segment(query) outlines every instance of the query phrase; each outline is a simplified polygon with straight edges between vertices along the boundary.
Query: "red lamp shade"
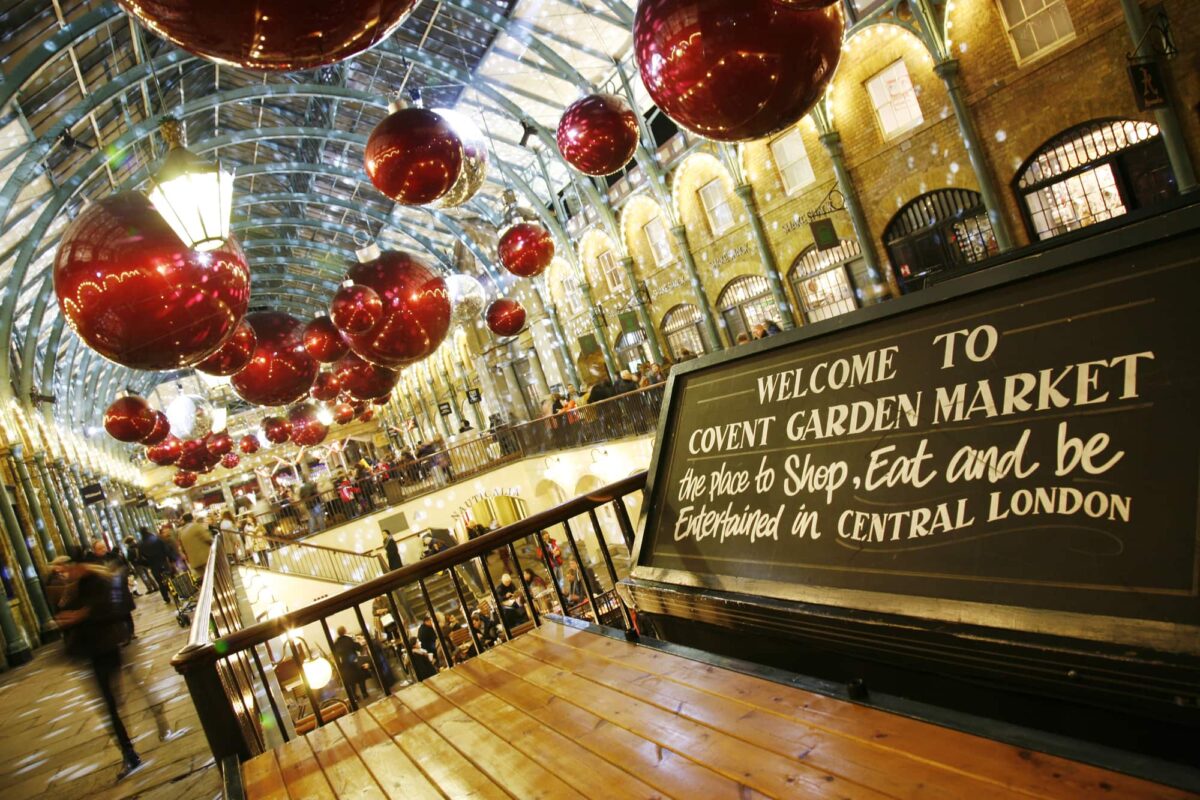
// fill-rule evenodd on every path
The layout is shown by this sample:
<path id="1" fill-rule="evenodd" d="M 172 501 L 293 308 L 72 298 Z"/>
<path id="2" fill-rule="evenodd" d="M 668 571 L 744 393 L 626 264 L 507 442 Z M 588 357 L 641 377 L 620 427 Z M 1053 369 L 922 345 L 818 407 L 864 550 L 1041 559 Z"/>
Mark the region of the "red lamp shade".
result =
<path id="1" fill-rule="evenodd" d="M 341 287 L 335 294 L 331 303 L 330 317 L 336 329 L 346 334 L 360 334 L 366 332 L 379 323 L 383 314 L 383 304 L 379 295 L 371 287 L 356 285 Z"/>
<path id="2" fill-rule="evenodd" d="M 292 71 L 316 68 L 348 58 L 377 44 L 390 36 L 416 5 L 416 0 L 373 0 L 369 2 L 333 3 L 314 0 L 242 0 L 232 3 L 216 3 L 209 0 L 117 0 L 120 5 L 149 29 L 183 49 L 210 60 L 258 71 Z"/>
<path id="3" fill-rule="evenodd" d="M 336 399 L 342 388 L 337 376 L 332 372 L 320 372 L 310 390 L 310 396 L 316 400 L 326 402 Z"/>
<path id="4" fill-rule="evenodd" d="M 355 417 L 356 413 L 354 407 L 348 403 L 339 403 L 333 410 L 334 421 L 341 425 L 349 424 Z"/>
<path id="5" fill-rule="evenodd" d="M 227 432 L 222 431 L 221 433 L 215 434 L 208 437 L 207 448 L 212 455 L 219 456 L 223 456 L 230 453 L 233 448 L 233 444 L 232 439 Z"/>
<path id="6" fill-rule="evenodd" d="M 240 464 L 240 456 L 236 453 L 230 452 L 223 455 L 220 462 L 221 466 L 227 469 L 232 469 L 237 468 Z"/>
<path id="7" fill-rule="evenodd" d="M 324 363 L 331 363 L 342 357 L 350 348 L 328 315 L 321 315 L 309 322 L 305 327 L 303 334 L 304 346 L 309 355 L 318 361 Z"/>
<path id="8" fill-rule="evenodd" d="M 373 288 L 383 302 L 383 316 L 379 323 L 367 332 L 347 337 L 352 351 L 368 361 L 394 370 L 424 358 L 435 351 L 450 329 L 451 308 L 445 280 L 414 255 L 401 251 L 385 251 L 372 261 L 355 265 L 348 271 L 348 278 L 356 284 Z"/>
<path id="9" fill-rule="evenodd" d="M 306 352 L 302 336 L 303 326 L 299 320 L 285 313 L 268 311 L 249 314 L 246 318 L 256 335 L 257 340 L 250 363 L 242 370 L 233 376 L 231 382 L 238 395 L 250 403 L 267 406 L 286 405 L 304 397 L 313 383 L 319 368 L 318 363 Z"/>
<path id="10" fill-rule="evenodd" d="M 167 439 L 170 434 L 170 423 L 166 415 L 160 410 L 155 413 L 155 424 L 150 434 L 140 440 L 142 444 L 149 446 L 160 444 Z"/>
<path id="11" fill-rule="evenodd" d="M 140 442 L 153 433 L 157 422 L 157 414 L 142 397 L 126 396 L 118 399 L 109 406 L 104 415 L 103 424 L 106 431 L 113 438 L 123 442 Z"/>
<path id="12" fill-rule="evenodd" d="M 92 203 L 64 230 L 54 264 L 54 288 L 63 317 L 82 340 L 105 358 L 131 368 L 143 370 L 171 370 L 194 365 L 215 352 L 230 337 L 246 311 L 250 295 L 250 272 L 240 247 L 232 238 L 215 250 L 200 252 L 188 249 L 141 193 L 125 192 Z"/>
<path id="13" fill-rule="evenodd" d="M 198 371 L 217 376 L 231 376 L 246 367 L 250 361 L 257 341 L 254 329 L 244 320 L 238 324 L 228 340 L 218 350 L 195 367 Z"/>
<path id="14" fill-rule="evenodd" d="M 287 420 L 277 417 L 265 417 L 262 421 L 262 428 L 265 438 L 270 442 L 274 444 L 281 444 L 285 443 L 290 439 L 292 424 Z"/>
<path id="15" fill-rule="evenodd" d="M 556 139 L 560 153 L 571 166 L 583 173 L 594 176 L 604 176 L 619 171 L 633 158 L 638 145 L 639 129 L 635 111 L 625 99 L 613 94 L 602 93 L 587 96 L 570 105 L 559 120 Z"/>
<path id="16" fill-rule="evenodd" d="M 399 372 L 366 361 L 355 354 L 350 353 L 338 362 L 334 367 L 337 380 L 346 393 L 357 400 L 369 400 L 387 396 L 395 385 L 399 378 Z"/>
<path id="17" fill-rule="evenodd" d="M 513 225 L 502 234 L 498 246 L 498 255 L 502 266 L 511 273 L 520 277 L 533 277 L 542 273 L 550 264 L 554 258 L 555 248 L 553 240 L 549 233 L 540 225 L 524 222 Z"/>
<path id="18" fill-rule="evenodd" d="M 176 437 L 169 434 L 161 443 L 148 447 L 145 452 L 147 459 L 152 463 L 159 466 L 165 466 L 173 464 L 178 460 L 182 452 L 182 442 Z"/>
<path id="19" fill-rule="evenodd" d="M 198 475 L 194 472 L 185 470 L 178 470 L 173 477 L 173 481 L 176 486 L 180 488 L 190 488 L 196 483 Z"/>
<path id="20" fill-rule="evenodd" d="M 700 136 L 721 141 L 745 141 L 766 137 L 798 122 L 822 96 L 839 62 L 844 24 L 841 5 L 809 0 L 640 0 L 633 27 L 635 52 L 643 83 L 654 102 L 678 125 Z"/>
<path id="21" fill-rule="evenodd" d="M 434 202 L 446 195 L 455 185 L 463 168 L 464 156 L 463 143 L 448 120 L 434 111 L 420 108 L 403 108 L 392 113 L 377 125 L 368 138 L 364 153 L 365 168 L 373 184 L 386 196 L 403 205 L 422 205 Z"/>
<path id="22" fill-rule="evenodd" d="M 504 337 L 514 336 L 520 332 L 524 326 L 526 318 L 526 311 L 518 301 L 507 298 L 501 298 L 490 304 L 485 313 L 486 322 L 490 330 L 497 335 Z"/>
<path id="23" fill-rule="evenodd" d="M 260 448 L 260 444 L 256 436 L 252 434 L 247 434 L 242 437 L 239 442 L 239 449 L 242 453 L 247 455 L 256 453 Z"/>

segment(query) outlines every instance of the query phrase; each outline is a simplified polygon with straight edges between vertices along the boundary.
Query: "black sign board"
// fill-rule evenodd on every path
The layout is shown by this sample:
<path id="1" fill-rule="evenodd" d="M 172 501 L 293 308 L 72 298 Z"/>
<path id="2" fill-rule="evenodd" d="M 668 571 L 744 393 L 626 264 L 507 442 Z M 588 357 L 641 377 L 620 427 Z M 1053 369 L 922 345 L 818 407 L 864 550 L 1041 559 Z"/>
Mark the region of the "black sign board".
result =
<path id="1" fill-rule="evenodd" d="M 635 576 L 783 597 L 894 611 L 955 601 L 954 618 L 970 623 L 1002 606 L 1015 621 L 1023 609 L 1200 625 L 1197 486 L 1200 481 L 1200 364 L 1194 348 L 1200 339 L 1200 232 L 1055 270 L 1038 262 L 941 286 L 844 319 L 814 325 L 747 348 L 747 355 L 710 358 L 673 375 L 656 446 Z"/>
<path id="2" fill-rule="evenodd" d="M 841 243 L 832 219 L 827 217 L 813 221 L 810 225 L 810 230 L 818 250 L 824 251 L 838 247 Z"/>
<path id="3" fill-rule="evenodd" d="M 446 417 L 452 415 L 452 407 L 450 403 L 446 402 L 440 402 L 438 405 L 439 412 L 441 416 Z"/>
<path id="4" fill-rule="evenodd" d="M 101 502 L 106 498 L 101 483 L 93 483 L 81 487 L 80 491 L 81 497 L 85 505 L 89 505 Z"/>
<path id="5" fill-rule="evenodd" d="M 468 388 L 466 395 L 468 403 L 472 405 L 479 404 L 481 401 L 481 391 L 477 388 Z"/>
<path id="6" fill-rule="evenodd" d="M 1140 110 L 1145 111 L 1163 107 L 1167 105 L 1166 89 L 1159 63 L 1155 61 L 1129 64 L 1128 73 L 1136 104 Z"/>

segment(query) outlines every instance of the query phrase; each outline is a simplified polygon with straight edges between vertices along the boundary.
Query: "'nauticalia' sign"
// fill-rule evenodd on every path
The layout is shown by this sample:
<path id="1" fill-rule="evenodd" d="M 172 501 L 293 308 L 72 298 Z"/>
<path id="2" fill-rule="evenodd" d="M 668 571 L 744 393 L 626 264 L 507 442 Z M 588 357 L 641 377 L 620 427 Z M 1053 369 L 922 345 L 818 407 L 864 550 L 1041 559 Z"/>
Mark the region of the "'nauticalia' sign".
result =
<path id="1" fill-rule="evenodd" d="M 1197 520 L 1200 390 L 1195 348 L 1200 341 L 1200 237 L 1192 236 L 1127 255 L 1032 277 L 972 295 L 923 305 L 867 323 L 818 335 L 793 334 L 794 340 L 763 352 L 684 373 L 675 379 L 654 471 L 639 566 L 698 574 L 753 579 L 790 590 L 813 586 L 1199 624 Z"/>

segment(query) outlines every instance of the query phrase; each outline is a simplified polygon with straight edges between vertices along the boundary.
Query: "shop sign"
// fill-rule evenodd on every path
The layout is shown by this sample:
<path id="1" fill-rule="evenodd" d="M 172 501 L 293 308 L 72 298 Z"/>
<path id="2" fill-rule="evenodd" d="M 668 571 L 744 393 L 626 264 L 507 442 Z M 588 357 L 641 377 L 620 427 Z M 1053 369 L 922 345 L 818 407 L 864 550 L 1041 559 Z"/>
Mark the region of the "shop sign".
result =
<path id="1" fill-rule="evenodd" d="M 1128 65 L 1128 73 L 1135 100 L 1139 110 L 1145 111 L 1165 107 L 1167 103 L 1166 91 L 1159 62 L 1150 61 L 1142 63 Z"/>
<path id="2" fill-rule="evenodd" d="M 477 388 L 469 388 L 466 393 L 468 403 L 472 405 L 479 404 L 481 401 L 481 391 Z"/>
<path id="3" fill-rule="evenodd" d="M 441 417 L 449 417 L 452 413 L 452 405 L 448 402 L 440 402 L 438 405 L 439 412 Z"/>
<path id="4" fill-rule="evenodd" d="M 93 483 L 81 487 L 80 491 L 81 497 L 86 506 L 101 502 L 106 498 L 101 483 Z"/>

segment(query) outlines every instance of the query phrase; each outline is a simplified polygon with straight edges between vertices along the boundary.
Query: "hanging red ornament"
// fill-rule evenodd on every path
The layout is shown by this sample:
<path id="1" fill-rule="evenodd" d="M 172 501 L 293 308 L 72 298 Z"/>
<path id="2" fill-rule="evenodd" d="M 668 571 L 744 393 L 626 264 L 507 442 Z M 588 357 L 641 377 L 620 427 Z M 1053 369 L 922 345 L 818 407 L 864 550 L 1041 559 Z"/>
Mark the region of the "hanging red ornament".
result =
<path id="1" fill-rule="evenodd" d="M 324 363 L 332 363 L 340 358 L 348 352 L 349 346 L 328 315 L 322 315 L 315 318 L 306 325 L 303 334 L 304 346 L 309 355 L 318 361 Z"/>
<path id="2" fill-rule="evenodd" d="M 520 332 L 525 325 L 526 311 L 518 301 L 507 298 L 500 298 L 489 305 L 485 314 L 487 325 L 492 332 L 499 336 L 505 337 L 514 336 Z"/>
<path id="3" fill-rule="evenodd" d="M 207 446 L 210 454 L 217 456 L 223 456 L 231 452 L 233 445 L 232 439 L 227 432 L 223 431 L 208 437 Z"/>
<path id="4" fill-rule="evenodd" d="M 311 447 L 320 444 L 326 437 L 328 433 L 328 427 L 315 418 L 307 421 L 303 426 L 294 429 L 292 439 L 297 445 Z"/>
<path id="5" fill-rule="evenodd" d="M 381 322 L 365 333 L 347 337 L 352 350 L 368 361 L 394 370 L 421 359 L 434 352 L 444 339 L 449 329 L 451 309 L 445 280 L 414 255 L 401 251 L 384 251 L 373 261 L 357 264 L 350 268 L 347 277 L 356 284 L 373 288 L 382 300 L 384 309 Z"/>
<path id="6" fill-rule="evenodd" d="M 170 423 L 165 413 L 161 411 L 155 411 L 155 424 L 150 434 L 139 441 L 143 444 L 149 446 L 157 445 L 164 441 L 170 434 Z"/>
<path id="7" fill-rule="evenodd" d="M 338 404 L 333 411 L 334 421 L 341 425 L 347 424 L 353 420 L 356 415 L 354 407 L 348 403 L 343 402 Z"/>
<path id="8" fill-rule="evenodd" d="M 176 463 L 181 469 L 193 472 L 202 473 L 210 471 L 219 459 L 219 455 L 212 454 L 208 449 L 208 437 L 183 441 L 181 454 Z"/>
<path id="9" fill-rule="evenodd" d="M 256 453 L 260 448 L 260 444 L 258 438 L 252 434 L 246 434 L 239 440 L 239 449 L 242 453 L 247 455 Z"/>
<path id="10" fill-rule="evenodd" d="M 385 196 L 403 205 L 422 205 L 434 202 L 448 193 L 453 188 L 461 173 L 464 159 L 463 143 L 448 120 L 432 110 L 411 107 L 396 110 L 377 125 L 368 138 L 364 153 L 365 168 L 372 182 Z"/>
<path id="11" fill-rule="evenodd" d="M 498 246 L 498 254 L 501 265 L 514 275 L 527 278 L 539 275 L 551 264 L 555 254 L 555 247 L 552 237 L 541 225 L 523 222 L 511 226 L 501 235 Z"/>
<path id="12" fill-rule="evenodd" d="M 310 390 L 310 396 L 316 400 L 326 402 L 334 400 L 339 394 L 342 388 L 336 375 L 332 372 L 320 372 Z"/>
<path id="13" fill-rule="evenodd" d="M 370 422 L 374 417 L 374 413 L 373 409 L 368 408 L 359 414 L 357 418 L 359 422 Z"/>
<path id="14" fill-rule="evenodd" d="M 178 460 L 182 453 L 182 442 L 175 436 L 169 434 L 163 441 L 146 449 L 146 457 L 150 462 L 159 466 L 165 466 L 173 464 Z"/>
<path id="15" fill-rule="evenodd" d="M 293 71 L 317 68 L 345 59 L 368 49 L 388 38 L 401 24 L 416 5 L 417 0 L 374 0 L 370 2 L 332 3 L 315 0 L 253 0 L 224 4 L 203 0 L 117 0 L 121 6 L 150 30 L 185 50 L 213 61 L 260 71 Z"/>
<path id="16" fill-rule="evenodd" d="M 368 408 L 368 404 L 366 401 L 355 399 L 351 399 L 349 403 L 353 410 L 356 416 L 360 415 Z"/>
<path id="17" fill-rule="evenodd" d="M 240 463 L 240 456 L 236 453 L 231 452 L 223 455 L 220 462 L 221 466 L 227 469 L 233 469 L 238 467 Z"/>
<path id="18" fill-rule="evenodd" d="M 183 470 L 178 470 L 173 477 L 173 481 L 176 486 L 180 488 L 191 488 L 196 482 L 198 477 L 195 472 Z"/>
<path id="19" fill-rule="evenodd" d="M 247 315 L 246 319 L 255 332 L 257 341 L 250 363 L 231 378 L 232 386 L 239 396 L 251 403 L 267 406 L 287 405 L 306 395 L 320 367 L 305 349 L 302 337 L 303 325 L 295 318 L 283 312 L 262 311 Z"/>
<path id="20" fill-rule="evenodd" d="M 363 359 L 351 352 L 337 362 L 334 367 L 338 382 L 348 395 L 357 400 L 368 400 L 387 396 L 400 378 L 398 371 L 379 366 Z"/>
<path id="21" fill-rule="evenodd" d="M 680 126 L 700 136 L 721 141 L 745 141 L 767 137 L 798 122 L 822 96 L 840 59 L 844 23 L 840 3 L 813 10 L 815 2 L 767 0 L 642 0 L 637 7 L 633 31 L 636 56 L 644 85 L 657 106 Z"/>
<path id="22" fill-rule="evenodd" d="M 383 314 L 383 304 L 379 294 L 368 286 L 350 285 L 341 287 L 335 294 L 331 303 L 330 317 L 335 327 L 343 333 L 351 335 L 365 333 L 379 323 Z"/>
<path id="23" fill-rule="evenodd" d="M 388 395 L 370 400 L 371 405 L 376 406 L 386 406 L 391 400 L 390 392 Z"/>
<path id="24" fill-rule="evenodd" d="M 256 336 L 254 330 L 246 321 L 242 320 L 225 343 L 214 353 L 195 366 L 198 371 L 215 376 L 230 376 L 242 370 L 250 362 L 256 343 Z"/>
<path id="25" fill-rule="evenodd" d="M 569 106 L 560 119 L 556 135 L 557 145 L 562 156 L 571 166 L 585 174 L 593 176 L 605 176 L 621 170 L 633 157 L 636 151 L 640 133 L 636 113 L 625 99 L 615 94 L 601 93 L 587 96 Z"/>
<path id="26" fill-rule="evenodd" d="M 105 358 L 131 368 L 143 370 L 170 370 L 195 365 L 216 351 L 232 333 L 246 311 L 250 295 L 250 273 L 240 246 L 231 238 L 215 251 L 199 252 L 186 247 L 144 196 L 136 192 L 124 192 L 93 202 L 65 229 L 54 262 L 54 288 L 63 317 L 83 341 Z"/>
<path id="27" fill-rule="evenodd" d="M 291 434 L 291 423 L 287 420 L 277 417 L 264 417 L 261 424 L 265 438 L 270 442 L 274 444 L 282 444 L 287 442 Z"/>
<path id="28" fill-rule="evenodd" d="M 142 397 L 126 396 L 118 399 L 109 406 L 104 414 L 103 423 L 106 432 L 113 438 L 123 442 L 139 442 L 151 435 L 157 424 L 157 414 Z"/>

